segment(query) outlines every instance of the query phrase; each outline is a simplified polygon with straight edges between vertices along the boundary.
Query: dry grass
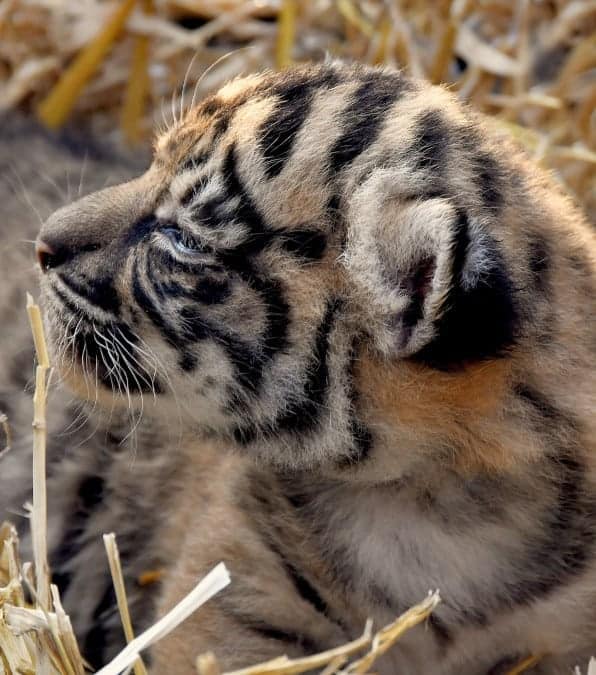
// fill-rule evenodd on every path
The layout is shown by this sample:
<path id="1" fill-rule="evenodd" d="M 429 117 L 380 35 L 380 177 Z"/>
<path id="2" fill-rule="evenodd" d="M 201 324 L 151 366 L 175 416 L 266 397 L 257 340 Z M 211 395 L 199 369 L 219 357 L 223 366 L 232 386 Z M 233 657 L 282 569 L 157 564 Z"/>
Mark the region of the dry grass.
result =
<path id="1" fill-rule="evenodd" d="M 0 107 L 33 109 L 48 126 L 55 127 L 70 119 L 106 134 L 116 133 L 130 142 L 149 142 L 154 126 L 169 118 L 170 101 L 179 106 L 180 87 L 186 73 L 186 92 L 196 91 L 199 98 L 236 74 L 266 67 L 284 67 L 290 63 L 321 60 L 326 54 L 371 63 L 388 63 L 452 88 L 457 94 L 507 127 L 543 165 L 555 169 L 562 182 L 593 219 L 596 215 L 596 115 L 596 0 L 273 0 L 84 0 L 0 0 Z M 231 54 L 208 71 L 225 54 Z"/>

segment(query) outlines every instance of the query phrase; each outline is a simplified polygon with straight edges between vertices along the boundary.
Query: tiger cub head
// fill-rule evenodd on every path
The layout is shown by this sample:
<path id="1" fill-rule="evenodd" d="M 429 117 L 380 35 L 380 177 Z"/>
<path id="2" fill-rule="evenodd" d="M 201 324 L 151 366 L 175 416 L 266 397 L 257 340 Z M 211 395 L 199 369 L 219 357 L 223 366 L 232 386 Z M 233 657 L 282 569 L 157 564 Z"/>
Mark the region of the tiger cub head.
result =
<path id="1" fill-rule="evenodd" d="M 217 435 L 260 459 L 288 469 L 314 468 L 381 479 L 401 477 L 434 456 L 497 464 L 516 452 L 530 452 L 520 429 L 538 404 L 527 391 L 552 390 L 562 369 L 587 365 L 594 332 L 587 313 L 593 310 L 594 237 L 575 210 L 547 178 L 444 89 L 413 81 L 395 71 L 330 63 L 272 74 L 265 73 L 236 80 L 188 111 L 157 140 L 152 166 L 140 178 L 90 195 L 54 213 L 43 226 L 37 244 L 47 328 L 56 359 L 70 385 L 83 397 L 149 408 L 170 418 L 180 415 L 186 428 Z"/>

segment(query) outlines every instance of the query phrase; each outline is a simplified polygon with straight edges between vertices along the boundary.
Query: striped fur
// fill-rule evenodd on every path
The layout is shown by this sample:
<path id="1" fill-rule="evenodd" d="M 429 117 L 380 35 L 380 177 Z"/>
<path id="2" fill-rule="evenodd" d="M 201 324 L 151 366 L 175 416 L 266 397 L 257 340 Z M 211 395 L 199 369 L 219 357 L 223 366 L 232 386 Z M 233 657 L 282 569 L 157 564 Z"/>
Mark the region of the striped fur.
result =
<path id="1" fill-rule="evenodd" d="M 170 502 L 166 532 L 177 563 L 167 572 L 161 608 L 170 606 L 217 560 L 224 559 L 232 570 L 232 587 L 155 649 L 155 672 L 191 673 L 197 652 L 212 648 L 227 669 L 282 653 L 300 654 L 330 647 L 359 633 L 366 615 L 382 624 L 437 587 L 444 599 L 430 623 L 411 632 L 380 667 L 380 672 L 493 673 L 527 654 L 545 654 L 537 673 L 566 673 L 593 650 L 595 583 L 596 490 L 593 462 L 596 245 L 593 232 L 559 189 L 510 143 L 443 89 L 410 80 L 394 71 L 330 64 L 238 79 L 190 111 L 157 142 L 152 167 L 137 180 L 93 194 L 53 214 L 39 235 L 46 248 L 42 286 L 48 330 L 58 357 L 74 363 L 63 376 L 78 394 L 114 408 L 142 406 L 155 420 L 178 420 L 186 472 Z"/>

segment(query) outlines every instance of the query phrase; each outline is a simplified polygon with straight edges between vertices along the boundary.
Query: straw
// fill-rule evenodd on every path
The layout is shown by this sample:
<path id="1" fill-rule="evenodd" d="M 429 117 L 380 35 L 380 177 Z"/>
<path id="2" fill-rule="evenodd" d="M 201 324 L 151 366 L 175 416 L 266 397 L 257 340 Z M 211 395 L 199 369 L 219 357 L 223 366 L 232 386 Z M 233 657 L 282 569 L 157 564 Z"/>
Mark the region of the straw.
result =
<path id="1" fill-rule="evenodd" d="M 134 6 L 136 0 L 123 0 L 116 12 L 96 38 L 81 52 L 70 67 L 66 70 L 57 84 L 52 90 L 46 99 L 41 102 L 38 108 L 38 113 L 40 120 L 53 129 L 62 125 L 72 109 L 81 90 L 98 68 L 120 34 L 128 17 Z"/>
<path id="2" fill-rule="evenodd" d="M 50 366 L 39 307 L 35 304 L 31 295 L 27 293 L 27 309 L 33 335 L 38 364 L 36 368 L 35 389 L 33 400 L 34 406 L 33 435 L 33 510 L 31 516 L 32 521 L 33 545 L 38 606 L 46 610 L 51 609 L 50 594 L 50 578 L 47 554 L 47 501 L 45 476 L 46 454 L 46 426 L 47 374 Z"/>
<path id="3" fill-rule="evenodd" d="M 135 36 L 131 68 L 122 109 L 121 124 L 125 138 L 130 145 L 137 145 L 142 139 L 142 122 L 145 104 L 146 104 L 150 85 L 148 69 L 149 57 L 150 37 L 140 34 Z M 150 15 L 154 12 L 153 0 L 143 0 L 143 7 L 145 14 Z"/>
<path id="4" fill-rule="evenodd" d="M 223 563 L 219 563 L 211 572 L 198 583 L 193 590 L 160 620 L 129 643 L 125 649 L 110 663 L 98 671 L 96 675 L 117 675 L 135 662 L 142 651 L 164 637 L 188 617 L 202 605 L 230 583 L 230 577 L 226 567 Z"/>
<path id="5" fill-rule="evenodd" d="M 103 539 L 109 563 L 110 571 L 115 592 L 122 625 L 127 643 L 130 644 L 134 639 L 134 634 L 130 615 L 118 548 L 115 533 L 103 534 Z M 140 656 L 134 663 L 133 669 L 136 675 L 147 675 L 147 672 Z"/>

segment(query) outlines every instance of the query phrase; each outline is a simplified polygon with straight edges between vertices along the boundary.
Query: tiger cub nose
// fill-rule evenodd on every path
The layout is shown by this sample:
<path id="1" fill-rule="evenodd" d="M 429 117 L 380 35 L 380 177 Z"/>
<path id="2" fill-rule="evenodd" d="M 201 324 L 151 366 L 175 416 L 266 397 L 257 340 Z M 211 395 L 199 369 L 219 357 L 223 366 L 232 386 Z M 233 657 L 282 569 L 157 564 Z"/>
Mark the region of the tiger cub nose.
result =
<path id="1" fill-rule="evenodd" d="M 62 245 L 51 245 L 42 239 L 37 239 L 35 249 L 37 258 L 41 269 L 44 273 L 50 270 L 58 267 L 73 257 L 74 253 L 68 246 Z"/>
<path id="2" fill-rule="evenodd" d="M 41 269 L 44 272 L 48 271 L 53 265 L 54 250 L 47 244 L 42 240 L 37 239 L 35 247 L 35 250 L 38 262 Z"/>

